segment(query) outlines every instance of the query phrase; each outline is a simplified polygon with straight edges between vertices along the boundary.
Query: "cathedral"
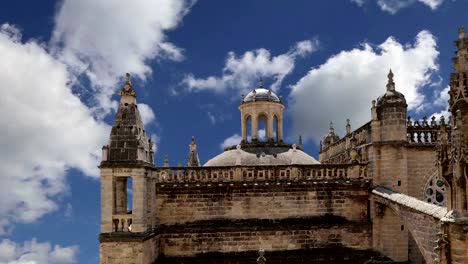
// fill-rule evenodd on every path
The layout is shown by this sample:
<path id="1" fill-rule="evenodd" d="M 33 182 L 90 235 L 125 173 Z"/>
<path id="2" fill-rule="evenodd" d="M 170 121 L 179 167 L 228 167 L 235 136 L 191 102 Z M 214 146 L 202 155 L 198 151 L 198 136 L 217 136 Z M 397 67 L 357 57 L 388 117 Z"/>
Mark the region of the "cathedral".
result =
<path id="1" fill-rule="evenodd" d="M 328 133 L 320 143 L 319 160 L 303 151 L 301 139 L 296 145 L 284 141 L 283 126 L 283 113 L 285 106 L 279 96 L 261 84 L 242 98 L 239 106 L 242 140 L 238 145 L 226 147 L 222 153 L 201 164 L 198 155 L 195 139 L 190 143 L 186 166 L 170 167 L 166 159 L 162 167 L 155 166 L 153 143 L 146 133 L 136 102 L 137 94 L 129 75 L 120 93 L 120 102 L 108 143 L 102 148 L 101 177 L 101 209 L 100 264 L 201 263 L 428 263 L 468 263 L 468 41 L 464 28 L 460 28 L 458 38 L 454 43 L 456 50 L 450 84 L 448 108 L 453 118 L 425 118 L 413 121 L 407 114 L 407 101 L 393 80 L 394 74 L 390 69 L 386 87 L 382 87 L 382 95 L 369 103 L 369 121 L 353 131 L 348 121 L 345 135 L 339 137 L 331 123 Z M 265 137 L 259 137 L 259 122 L 266 123 Z M 126 205 L 131 191 L 131 209 Z"/>

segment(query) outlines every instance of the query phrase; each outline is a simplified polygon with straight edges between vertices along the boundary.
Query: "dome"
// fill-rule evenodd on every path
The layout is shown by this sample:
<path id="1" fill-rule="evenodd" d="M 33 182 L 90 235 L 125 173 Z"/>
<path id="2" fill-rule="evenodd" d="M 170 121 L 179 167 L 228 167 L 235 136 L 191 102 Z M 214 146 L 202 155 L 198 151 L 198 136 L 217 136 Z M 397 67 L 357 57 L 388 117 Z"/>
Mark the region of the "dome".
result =
<path id="1" fill-rule="evenodd" d="M 377 100 L 377 104 L 376 105 L 377 107 L 384 106 L 400 106 L 405 107 L 407 106 L 406 101 L 406 100 L 403 94 L 395 90 L 395 84 L 393 80 L 394 75 L 393 74 L 391 70 L 390 70 L 387 76 L 388 77 L 387 90 L 384 95 L 380 96 Z"/>
<path id="2" fill-rule="evenodd" d="M 257 88 L 250 92 L 244 97 L 242 101 L 243 103 L 257 101 L 263 101 L 282 102 L 279 98 L 275 93 L 270 90 L 262 88 Z"/>
<path id="3" fill-rule="evenodd" d="M 303 165 L 319 164 L 319 162 L 311 156 L 301 150 L 294 147 L 257 147 L 239 148 L 235 149 L 229 149 L 209 160 L 204 166 L 233 166 L 237 165 L 246 166 L 258 166 L 281 165 Z"/>
<path id="4" fill-rule="evenodd" d="M 402 106 L 406 107 L 407 103 L 405 98 L 403 94 L 395 90 L 388 90 L 390 91 L 386 91 L 386 93 L 378 98 L 376 106 Z"/>

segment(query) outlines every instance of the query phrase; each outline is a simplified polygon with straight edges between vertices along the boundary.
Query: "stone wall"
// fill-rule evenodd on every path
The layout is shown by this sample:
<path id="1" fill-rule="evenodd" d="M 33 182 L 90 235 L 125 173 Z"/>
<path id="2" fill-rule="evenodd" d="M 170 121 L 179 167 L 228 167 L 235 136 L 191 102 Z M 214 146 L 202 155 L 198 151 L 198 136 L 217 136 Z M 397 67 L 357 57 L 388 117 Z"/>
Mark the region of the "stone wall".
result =
<path id="1" fill-rule="evenodd" d="M 330 214 L 343 217 L 351 221 L 366 221 L 368 215 L 367 211 L 368 189 L 370 183 L 360 182 L 351 183 L 317 182 L 276 183 L 264 183 L 236 184 L 232 186 L 227 184 L 222 185 L 193 187 L 158 187 L 156 192 L 157 214 L 157 223 L 162 224 L 178 224 L 196 221 L 224 219 L 281 219 L 297 217 L 312 217 Z"/>
<path id="2" fill-rule="evenodd" d="M 269 226 L 264 224 L 256 226 L 254 225 L 230 228 L 231 227 L 219 228 L 201 227 L 189 229 L 185 228 L 175 231 L 178 233 L 165 233 L 161 235 L 161 253 L 165 256 L 193 256 L 199 254 L 210 252 L 236 252 L 257 251 L 260 249 L 267 251 L 277 251 L 335 247 L 343 247 L 357 249 L 370 249 L 372 244 L 371 225 L 368 223 L 357 223 L 329 224 L 323 223 L 316 225 L 308 225 L 297 226 L 284 224 Z"/>
<path id="3" fill-rule="evenodd" d="M 147 239 L 140 239 L 134 236 L 105 238 L 101 238 L 100 249 L 100 264 L 152 264 L 158 258 L 160 247 L 159 241 L 161 236 L 157 235 L 158 236 L 153 236 Z"/>
<path id="4" fill-rule="evenodd" d="M 422 200 L 424 197 L 424 188 L 426 184 L 429 179 L 433 174 L 436 169 L 436 153 L 433 145 L 431 146 L 409 146 L 407 149 L 408 182 L 408 195 L 409 195 Z"/>

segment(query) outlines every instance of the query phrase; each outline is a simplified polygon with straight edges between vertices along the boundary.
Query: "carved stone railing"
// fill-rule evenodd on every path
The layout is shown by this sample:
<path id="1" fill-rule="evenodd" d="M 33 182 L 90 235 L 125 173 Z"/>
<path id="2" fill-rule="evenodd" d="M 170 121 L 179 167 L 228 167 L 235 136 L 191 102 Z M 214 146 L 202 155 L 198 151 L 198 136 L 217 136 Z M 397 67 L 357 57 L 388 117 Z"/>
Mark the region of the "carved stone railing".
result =
<path id="1" fill-rule="evenodd" d="M 370 142 L 371 138 L 370 134 L 371 132 L 370 121 L 359 128 L 352 132 L 344 136 L 344 137 L 330 145 L 320 150 L 320 161 L 323 163 L 328 163 L 332 162 L 337 163 L 350 163 L 351 159 L 349 151 L 351 148 L 355 148 Z"/>
<path id="2" fill-rule="evenodd" d="M 116 232 L 131 232 L 132 216 L 132 214 L 130 213 L 128 214 L 115 214 L 112 216 L 113 226 L 113 231 Z"/>
<path id="3" fill-rule="evenodd" d="M 440 119 L 439 124 L 434 116 L 429 121 L 427 117 L 425 117 L 421 120 L 412 121 L 408 115 L 407 124 L 407 139 L 410 144 L 427 145 L 435 145 L 438 140 L 438 136 L 442 125 L 445 126 L 446 130 L 448 134 L 448 138 L 450 138 L 451 128 L 451 121 L 450 118 L 448 124 L 445 124 L 445 118 L 442 116 Z"/>
<path id="4" fill-rule="evenodd" d="M 316 165 L 289 165 L 267 166 L 240 166 L 218 167 L 160 167 L 155 169 L 153 176 L 158 184 L 169 183 L 179 184 L 190 183 L 223 183 L 246 182 L 258 182 L 262 181 L 281 182 L 310 181 L 345 180 L 368 179 L 366 164 L 348 164 L 338 165 L 334 164 L 326 165 L 318 164 Z"/>

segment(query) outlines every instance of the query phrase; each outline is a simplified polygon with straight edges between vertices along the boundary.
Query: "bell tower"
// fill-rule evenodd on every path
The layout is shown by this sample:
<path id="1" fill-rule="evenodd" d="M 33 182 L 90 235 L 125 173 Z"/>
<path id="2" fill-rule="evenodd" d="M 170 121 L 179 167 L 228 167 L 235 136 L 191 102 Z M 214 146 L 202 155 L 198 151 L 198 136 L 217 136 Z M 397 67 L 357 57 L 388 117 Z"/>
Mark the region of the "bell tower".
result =
<path id="1" fill-rule="evenodd" d="M 102 160 L 100 165 L 101 175 L 101 224 L 100 245 L 100 264 L 118 263 L 123 259 L 134 259 L 139 263 L 153 263 L 157 253 L 151 251 L 147 244 L 154 243 L 155 236 L 150 232 L 155 225 L 155 206 L 149 202 L 148 197 L 155 193 L 155 184 L 151 176 L 154 159 L 153 142 L 147 135 L 142 121 L 136 100 L 137 95 L 131 82 L 130 76 L 127 72 L 125 83 L 119 94 L 121 98 L 113 126 L 111 130 L 109 142 L 102 149 Z"/>

